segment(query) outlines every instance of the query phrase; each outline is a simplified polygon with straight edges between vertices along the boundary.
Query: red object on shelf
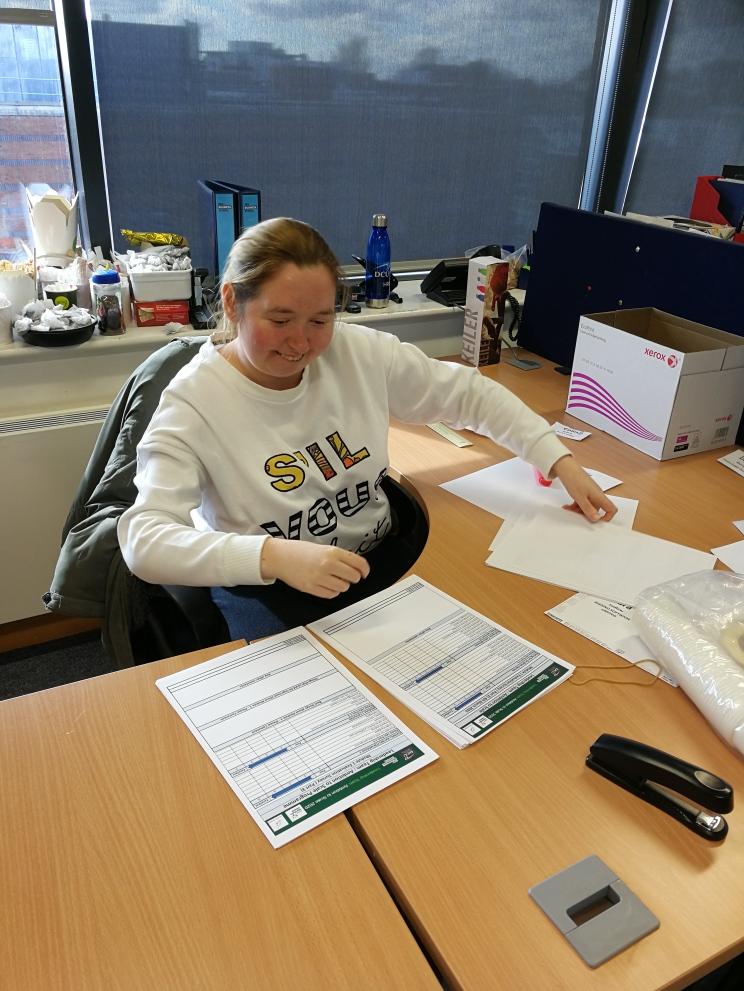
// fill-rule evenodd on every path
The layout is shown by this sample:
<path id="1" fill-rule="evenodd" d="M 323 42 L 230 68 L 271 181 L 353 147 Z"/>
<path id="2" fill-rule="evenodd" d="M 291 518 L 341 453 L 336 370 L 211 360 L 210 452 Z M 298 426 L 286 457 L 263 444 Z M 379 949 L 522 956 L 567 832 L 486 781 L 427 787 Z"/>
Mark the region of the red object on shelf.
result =
<path id="1" fill-rule="evenodd" d="M 718 180 L 720 176 L 701 176 L 697 178 L 692 204 L 689 213 L 690 219 L 700 220 L 736 226 L 740 218 L 727 218 L 720 210 L 720 194 L 713 184 L 713 180 Z M 744 243 L 744 232 L 733 235 L 733 240 L 740 243 Z"/>
<path id="2" fill-rule="evenodd" d="M 154 326 L 161 326 L 171 322 L 177 322 L 183 324 L 189 324 L 189 300 L 179 300 L 144 302 L 133 300 L 137 325 L 141 327 Z"/>

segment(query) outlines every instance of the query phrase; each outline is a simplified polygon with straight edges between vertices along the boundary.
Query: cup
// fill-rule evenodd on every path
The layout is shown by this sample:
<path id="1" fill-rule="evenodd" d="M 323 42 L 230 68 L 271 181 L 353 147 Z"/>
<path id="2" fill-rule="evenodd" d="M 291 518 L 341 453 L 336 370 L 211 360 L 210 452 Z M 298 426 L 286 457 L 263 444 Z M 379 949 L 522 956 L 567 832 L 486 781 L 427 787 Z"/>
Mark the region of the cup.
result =
<path id="1" fill-rule="evenodd" d="M 47 284 L 44 288 L 44 294 L 45 298 L 52 301 L 56 305 L 60 305 L 66 310 L 72 306 L 77 305 L 77 286 L 67 283 L 56 282 Z"/>

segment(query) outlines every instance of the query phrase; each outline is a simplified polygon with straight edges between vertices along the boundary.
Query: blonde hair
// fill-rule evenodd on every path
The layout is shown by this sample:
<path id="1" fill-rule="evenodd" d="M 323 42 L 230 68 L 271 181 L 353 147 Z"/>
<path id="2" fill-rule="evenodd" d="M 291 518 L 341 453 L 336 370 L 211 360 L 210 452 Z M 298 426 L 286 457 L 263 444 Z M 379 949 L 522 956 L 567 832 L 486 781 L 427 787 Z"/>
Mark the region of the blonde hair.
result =
<path id="1" fill-rule="evenodd" d="M 272 218 L 244 231 L 234 243 L 227 260 L 221 282 L 232 284 L 238 313 L 246 302 L 258 294 L 263 284 L 268 280 L 286 263 L 293 263 L 299 267 L 324 266 L 336 283 L 340 277 L 338 262 L 334 254 L 319 232 L 306 223 L 290 218 Z M 237 328 L 228 318 L 220 304 L 218 312 L 219 322 L 211 340 L 216 344 L 226 343 L 237 337 Z"/>

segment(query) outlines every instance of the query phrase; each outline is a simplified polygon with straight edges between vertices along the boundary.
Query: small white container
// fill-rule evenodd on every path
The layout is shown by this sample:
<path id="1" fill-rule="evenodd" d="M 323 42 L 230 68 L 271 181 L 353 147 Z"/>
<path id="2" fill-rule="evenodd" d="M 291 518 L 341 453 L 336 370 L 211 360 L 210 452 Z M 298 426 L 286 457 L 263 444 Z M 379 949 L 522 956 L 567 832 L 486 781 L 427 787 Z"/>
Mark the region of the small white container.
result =
<path id="1" fill-rule="evenodd" d="M 120 277 L 122 290 L 122 308 L 125 321 L 129 326 L 133 320 L 132 310 L 131 295 L 129 280 L 125 272 L 122 272 Z"/>
<path id="2" fill-rule="evenodd" d="M 0 272 L 0 291 L 10 302 L 12 316 L 20 314 L 24 306 L 36 298 L 36 287 L 33 279 L 28 275 L 20 271 L 9 270 Z"/>
<path id="3" fill-rule="evenodd" d="M 192 269 L 185 270 L 165 271 L 160 272 L 134 271 L 129 272 L 133 296 L 137 301 L 146 302 L 187 299 L 192 296 Z"/>
<path id="4" fill-rule="evenodd" d="M 12 331 L 11 327 L 12 317 L 12 305 L 7 297 L 0 295 L 0 344 L 8 343 L 12 341 Z"/>

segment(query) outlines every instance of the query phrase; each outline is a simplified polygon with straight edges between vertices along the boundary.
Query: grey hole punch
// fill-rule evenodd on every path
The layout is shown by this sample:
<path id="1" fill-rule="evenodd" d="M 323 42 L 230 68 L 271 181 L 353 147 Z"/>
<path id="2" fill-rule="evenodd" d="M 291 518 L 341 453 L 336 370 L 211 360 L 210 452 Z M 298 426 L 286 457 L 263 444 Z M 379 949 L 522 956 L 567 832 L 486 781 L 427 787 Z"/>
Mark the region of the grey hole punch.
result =
<path id="1" fill-rule="evenodd" d="M 650 933 L 659 928 L 659 920 L 598 856 L 591 855 L 529 889 L 529 894 L 590 967 L 596 967 Z"/>

